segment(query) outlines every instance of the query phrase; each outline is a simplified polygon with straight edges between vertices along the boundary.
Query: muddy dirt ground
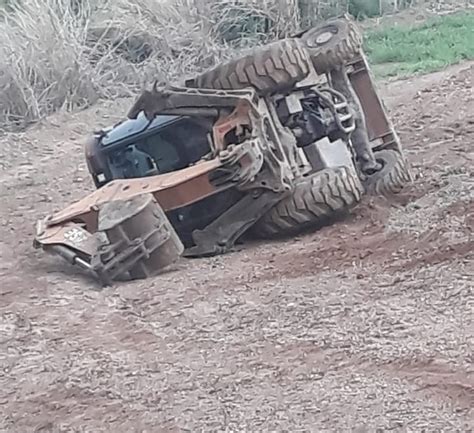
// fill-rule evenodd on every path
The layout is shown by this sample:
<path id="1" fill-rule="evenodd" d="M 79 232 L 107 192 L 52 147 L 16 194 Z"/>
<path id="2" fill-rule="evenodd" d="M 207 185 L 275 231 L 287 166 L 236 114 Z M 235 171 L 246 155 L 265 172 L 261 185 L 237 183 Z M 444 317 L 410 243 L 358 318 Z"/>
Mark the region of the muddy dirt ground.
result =
<path id="1" fill-rule="evenodd" d="M 33 221 L 92 190 L 78 140 L 93 127 L 116 122 L 116 113 L 124 113 L 130 101 L 111 102 L 75 115 L 58 115 L 22 134 L 2 136 L 0 146 L 0 230 L 0 432 L 55 432 L 264 431 L 468 431 L 473 429 L 474 385 L 473 364 L 474 198 L 474 63 L 468 63 L 440 73 L 382 85 L 382 91 L 412 163 L 416 180 L 394 203 L 368 199 L 343 222 L 291 240 L 247 245 L 240 251 L 213 259 L 183 260 L 169 273 L 148 281 L 98 290 L 95 284 L 61 262 L 32 249 Z"/>

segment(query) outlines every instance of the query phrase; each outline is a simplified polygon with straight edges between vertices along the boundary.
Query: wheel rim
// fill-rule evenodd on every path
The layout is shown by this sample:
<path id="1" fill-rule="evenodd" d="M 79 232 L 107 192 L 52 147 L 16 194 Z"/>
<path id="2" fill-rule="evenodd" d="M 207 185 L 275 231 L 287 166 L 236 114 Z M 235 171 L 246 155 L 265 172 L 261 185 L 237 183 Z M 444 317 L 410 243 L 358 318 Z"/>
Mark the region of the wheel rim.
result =
<path id="1" fill-rule="evenodd" d="M 326 43 L 333 37 L 333 33 L 327 31 L 322 33 L 316 37 L 316 43 L 318 44 L 322 44 Z"/>
<path id="2" fill-rule="evenodd" d="M 338 32 L 337 27 L 333 26 L 329 26 L 320 30 L 313 35 L 313 37 L 308 38 L 307 45 L 312 48 L 315 48 L 322 45 L 326 44 L 333 39 L 333 38 Z"/>

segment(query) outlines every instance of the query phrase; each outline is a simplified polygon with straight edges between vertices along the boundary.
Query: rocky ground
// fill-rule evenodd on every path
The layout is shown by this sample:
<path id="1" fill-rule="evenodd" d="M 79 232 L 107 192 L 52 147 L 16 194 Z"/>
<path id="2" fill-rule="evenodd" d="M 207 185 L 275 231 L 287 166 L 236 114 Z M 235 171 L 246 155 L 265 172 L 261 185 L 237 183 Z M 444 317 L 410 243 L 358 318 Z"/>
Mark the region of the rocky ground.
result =
<path id="1" fill-rule="evenodd" d="M 217 258 L 180 261 L 174 271 L 144 282 L 124 284 L 102 290 L 78 272 L 32 249 L 34 221 L 91 190 L 79 140 L 93 126 L 105 126 L 118 120 L 115 113 L 124 113 L 130 101 L 111 102 L 74 115 L 58 115 L 23 133 L 0 138 L 0 368 L 0 431 L 10 433 L 51 432 L 264 431 L 471 431 L 474 427 L 473 323 L 474 239 L 474 93 L 473 89 L 474 63 L 467 63 L 436 74 L 384 84 L 381 89 L 414 169 L 416 180 L 394 203 L 367 199 L 347 220 L 292 240 L 247 245 L 241 251 Z"/>

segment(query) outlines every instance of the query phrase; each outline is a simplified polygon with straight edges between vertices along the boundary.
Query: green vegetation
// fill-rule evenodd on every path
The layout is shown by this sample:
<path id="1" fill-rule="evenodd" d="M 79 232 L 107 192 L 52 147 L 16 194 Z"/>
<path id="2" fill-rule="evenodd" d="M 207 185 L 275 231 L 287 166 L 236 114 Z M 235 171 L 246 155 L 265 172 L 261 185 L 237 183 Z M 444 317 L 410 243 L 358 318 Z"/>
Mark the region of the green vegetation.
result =
<path id="1" fill-rule="evenodd" d="M 474 12 L 465 12 L 434 18 L 419 26 L 411 27 L 394 27 L 366 32 L 365 39 L 365 48 L 377 76 L 405 76 L 420 73 L 432 72 L 464 60 L 474 59 Z"/>

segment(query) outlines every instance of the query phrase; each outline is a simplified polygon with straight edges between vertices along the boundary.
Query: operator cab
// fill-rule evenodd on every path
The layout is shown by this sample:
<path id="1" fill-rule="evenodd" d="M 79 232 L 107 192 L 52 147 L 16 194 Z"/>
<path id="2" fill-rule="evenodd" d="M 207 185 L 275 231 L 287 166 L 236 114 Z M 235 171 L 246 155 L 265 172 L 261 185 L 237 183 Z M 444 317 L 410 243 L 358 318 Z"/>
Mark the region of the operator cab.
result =
<path id="1" fill-rule="evenodd" d="M 212 119 L 186 117 L 182 116 L 160 115 L 150 121 L 141 112 L 136 119 L 128 119 L 97 136 L 91 146 L 86 149 L 86 159 L 96 187 L 101 187 L 114 179 L 138 178 L 171 172 L 183 169 L 200 160 L 212 151 L 207 137 L 212 130 Z M 167 216 L 186 247 L 193 246 L 192 232 L 196 229 L 203 229 L 242 197 L 242 193 L 236 190 L 227 190 L 184 207 L 166 212 Z"/>
<path id="2" fill-rule="evenodd" d="M 100 187 L 114 179 L 127 178 L 137 178 L 166 173 L 182 169 L 198 161 L 211 151 L 207 136 L 211 130 L 211 124 L 204 119 L 198 119 L 181 116 L 161 115 L 150 121 L 141 112 L 136 119 L 127 119 L 101 135 L 96 144 L 94 151 L 95 161 L 101 161 L 91 169 L 96 186 Z"/>

